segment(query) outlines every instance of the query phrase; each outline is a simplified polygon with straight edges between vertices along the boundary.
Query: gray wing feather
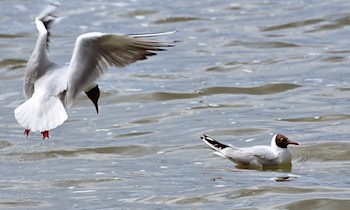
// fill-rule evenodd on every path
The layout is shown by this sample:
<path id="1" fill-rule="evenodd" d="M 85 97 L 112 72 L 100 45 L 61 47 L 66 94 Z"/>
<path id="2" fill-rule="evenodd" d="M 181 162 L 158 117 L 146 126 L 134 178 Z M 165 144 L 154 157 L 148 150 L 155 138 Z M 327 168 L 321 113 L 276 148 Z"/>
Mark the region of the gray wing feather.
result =
<path id="1" fill-rule="evenodd" d="M 55 18 L 52 14 L 58 6 L 56 5 L 52 4 L 42 11 L 40 15 L 35 18 L 36 23 L 39 34 L 35 47 L 30 57 L 26 66 L 25 72 L 24 85 L 24 91 L 26 98 L 30 98 L 34 92 L 34 82 L 42 76 L 48 71 L 48 69 L 52 68 L 55 64 L 49 61 L 47 57 L 47 52 L 49 37 L 49 30 Z M 41 28 L 37 25 L 41 23 L 44 27 Z"/>
<path id="2" fill-rule="evenodd" d="M 77 38 L 69 69 L 67 96 L 66 103 L 70 106 L 76 95 L 102 75 L 111 66 L 123 67 L 136 61 L 145 59 L 150 56 L 156 55 L 155 51 L 161 51 L 166 49 L 164 48 L 173 46 L 173 42 L 163 42 L 150 39 L 150 37 L 164 34 L 125 35 L 109 34 L 94 32 L 81 35 Z"/>
<path id="3" fill-rule="evenodd" d="M 254 146 L 249 149 L 250 152 L 254 154 L 255 157 L 260 159 L 261 160 L 273 161 L 274 160 L 277 158 L 277 154 L 271 151 L 270 147 L 266 146 Z"/>
<path id="4" fill-rule="evenodd" d="M 227 158 L 234 162 L 239 164 L 248 165 L 255 161 L 262 163 L 273 161 L 276 159 L 277 155 L 272 152 L 271 152 L 269 148 L 264 146 L 254 146 L 256 147 L 246 148 L 238 148 L 234 149 L 230 147 L 229 148 L 225 148 L 222 152 Z"/>

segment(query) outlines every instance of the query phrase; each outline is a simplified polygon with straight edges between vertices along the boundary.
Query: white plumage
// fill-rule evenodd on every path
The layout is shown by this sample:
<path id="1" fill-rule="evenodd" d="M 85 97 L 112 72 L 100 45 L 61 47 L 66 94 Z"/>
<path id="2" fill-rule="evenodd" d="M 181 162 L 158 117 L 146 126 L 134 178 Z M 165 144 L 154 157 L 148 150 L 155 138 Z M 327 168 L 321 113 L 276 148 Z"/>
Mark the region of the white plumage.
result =
<path id="1" fill-rule="evenodd" d="M 290 152 L 287 147 L 290 144 L 298 145 L 298 143 L 291 141 L 285 136 L 281 134 L 277 134 L 272 137 L 271 146 L 255 146 L 251 147 L 241 148 L 231 145 L 226 145 L 221 143 L 206 135 L 202 136 L 201 139 L 215 151 L 214 153 L 220 156 L 228 159 L 234 162 L 239 166 L 257 168 L 263 169 L 265 167 L 275 166 L 276 167 L 291 166 L 291 161 L 292 157 Z"/>
<path id="2" fill-rule="evenodd" d="M 133 35 L 123 35 L 95 32 L 83 34 L 77 38 L 71 60 L 69 66 L 60 66 L 50 61 L 48 58 L 47 52 L 50 35 L 49 29 L 56 17 L 52 14 L 58 5 L 49 5 L 35 20 L 39 35 L 34 49 L 26 65 L 24 83 L 24 93 L 27 101 L 15 109 L 14 113 L 16 119 L 21 126 L 25 128 L 25 134 L 28 135 L 30 131 L 37 131 L 42 132 L 44 139 L 49 137 L 49 130 L 55 128 L 68 119 L 66 108 L 70 107 L 77 95 L 84 91 L 95 106 L 98 113 L 98 101 L 100 93 L 96 80 L 112 66 L 122 67 L 156 54 L 155 52 L 165 50 L 165 48 L 173 46 L 174 42 L 163 42 L 152 39 L 154 37 L 166 35 L 174 33 L 175 31 L 160 33 Z"/>

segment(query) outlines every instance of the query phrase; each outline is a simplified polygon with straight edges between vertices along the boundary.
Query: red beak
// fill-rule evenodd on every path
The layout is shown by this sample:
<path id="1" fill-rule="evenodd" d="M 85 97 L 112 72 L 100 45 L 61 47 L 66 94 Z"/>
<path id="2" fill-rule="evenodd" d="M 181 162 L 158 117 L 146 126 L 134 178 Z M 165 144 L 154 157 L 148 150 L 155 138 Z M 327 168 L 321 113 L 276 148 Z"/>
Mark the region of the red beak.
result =
<path id="1" fill-rule="evenodd" d="M 288 144 L 299 145 L 299 143 L 292 141 L 288 140 Z"/>

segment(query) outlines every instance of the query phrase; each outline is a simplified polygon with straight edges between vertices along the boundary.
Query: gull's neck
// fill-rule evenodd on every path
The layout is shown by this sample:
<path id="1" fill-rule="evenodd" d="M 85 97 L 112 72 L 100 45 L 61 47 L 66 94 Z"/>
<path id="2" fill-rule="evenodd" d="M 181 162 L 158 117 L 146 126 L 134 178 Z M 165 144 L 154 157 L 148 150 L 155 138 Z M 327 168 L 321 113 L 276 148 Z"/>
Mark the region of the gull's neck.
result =
<path id="1" fill-rule="evenodd" d="M 289 164 L 291 161 L 291 154 L 288 148 L 282 148 L 277 146 L 275 140 L 277 135 L 278 134 L 274 135 L 271 141 L 271 148 L 275 154 L 276 154 L 278 158 L 279 164 Z"/>
<path id="2" fill-rule="evenodd" d="M 288 151 L 288 149 L 286 148 L 284 148 L 277 146 L 276 141 L 277 134 L 276 134 L 272 137 L 271 142 L 271 149 L 276 152 Z"/>

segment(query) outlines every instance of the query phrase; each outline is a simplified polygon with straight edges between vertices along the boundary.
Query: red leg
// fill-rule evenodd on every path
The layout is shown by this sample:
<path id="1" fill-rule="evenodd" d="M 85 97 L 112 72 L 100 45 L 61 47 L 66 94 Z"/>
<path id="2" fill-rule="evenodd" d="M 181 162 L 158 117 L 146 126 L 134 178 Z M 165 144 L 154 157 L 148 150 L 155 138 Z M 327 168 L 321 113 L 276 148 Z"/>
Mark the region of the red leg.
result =
<path id="1" fill-rule="evenodd" d="M 25 136 L 26 134 L 27 138 L 30 132 L 30 130 L 29 129 L 25 129 L 24 134 Z"/>
<path id="2" fill-rule="evenodd" d="M 48 138 L 49 140 L 49 131 L 43 131 L 45 132 L 41 132 L 43 136 L 43 139 Z"/>

